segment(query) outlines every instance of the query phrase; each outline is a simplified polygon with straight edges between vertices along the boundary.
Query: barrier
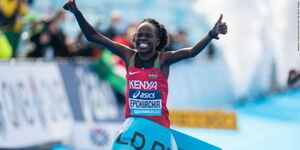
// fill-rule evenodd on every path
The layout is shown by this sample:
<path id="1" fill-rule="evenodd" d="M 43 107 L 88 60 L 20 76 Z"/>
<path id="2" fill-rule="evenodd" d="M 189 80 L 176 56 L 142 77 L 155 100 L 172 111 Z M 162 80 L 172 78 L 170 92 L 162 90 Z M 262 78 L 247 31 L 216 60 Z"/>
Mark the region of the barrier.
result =
<path id="1" fill-rule="evenodd" d="M 99 80 L 95 73 L 92 70 L 89 64 L 59 64 L 59 66 L 66 90 L 68 96 L 70 100 L 70 103 L 74 120 L 74 126 L 72 130 L 72 134 L 69 139 L 70 141 L 69 145 L 77 150 L 96 149 L 101 149 L 106 150 L 110 149 L 114 139 L 119 131 L 122 124 L 123 112 L 119 112 L 118 106 L 114 95 L 110 86 L 106 82 Z"/>
<path id="2" fill-rule="evenodd" d="M 1 69 L 0 78 L 0 147 L 13 148 L 23 147 L 41 144 L 48 142 L 64 140 L 68 138 L 71 132 L 71 127 L 73 120 L 69 105 L 69 103 L 58 67 L 53 63 L 15 63 L 11 64 L 7 63 L 0 63 L 0 71 Z"/>
<path id="3" fill-rule="evenodd" d="M 100 80 L 92 70 L 89 64 L 59 64 L 59 66 L 68 97 L 69 97 L 71 107 L 75 121 L 95 122 L 99 121 L 110 120 L 119 120 L 122 118 L 120 114 L 122 114 L 118 110 L 116 99 L 112 90 L 110 86 L 105 82 Z"/>
<path id="4" fill-rule="evenodd" d="M 203 128 L 224 129 L 229 129 L 236 130 L 237 128 L 237 118 L 235 113 L 230 113 L 223 111 L 219 110 L 211 111 L 213 110 L 207 111 L 179 111 L 174 110 L 170 111 L 170 119 L 172 126 L 188 127 L 197 128 Z"/>
<path id="5" fill-rule="evenodd" d="M 42 62 L 19 61 L 15 62 L 0 62 L 0 148 L 18 148 L 27 147 L 60 141 L 66 141 L 74 138 L 70 137 L 78 135 L 80 131 L 76 128 L 77 124 L 82 124 L 98 126 L 98 125 L 109 120 L 121 120 L 121 114 L 118 110 L 117 103 L 111 88 L 107 83 L 100 81 L 90 68 L 90 63 L 80 64 L 74 64 L 63 63 L 59 64 L 54 62 Z M 74 147 L 79 145 L 70 145 Z"/>
<path id="6" fill-rule="evenodd" d="M 70 146 L 77 150 L 110 150 L 113 142 L 117 136 L 118 133 L 122 125 L 122 122 L 99 122 L 95 123 L 77 122 L 74 126 L 73 131 L 74 131 L 70 139 Z"/>

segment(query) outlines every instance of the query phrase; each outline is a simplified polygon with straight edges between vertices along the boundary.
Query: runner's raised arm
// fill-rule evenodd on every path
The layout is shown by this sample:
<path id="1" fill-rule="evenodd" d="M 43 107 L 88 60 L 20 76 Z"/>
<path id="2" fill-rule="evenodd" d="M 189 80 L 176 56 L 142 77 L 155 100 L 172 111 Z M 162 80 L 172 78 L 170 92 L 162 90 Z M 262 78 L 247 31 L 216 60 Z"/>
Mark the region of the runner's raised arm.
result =
<path id="1" fill-rule="evenodd" d="M 113 41 L 96 31 L 86 20 L 76 5 L 75 0 L 70 0 L 62 7 L 65 9 L 69 11 L 74 14 L 79 25 L 81 29 L 87 40 L 100 45 L 106 48 L 112 52 L 117 55 L 121 58 L 122 58 L 127 64 L 130 57 L 131 57 L 134 52 L 134 50 L 128 47 Z"/>
<path id="2" fill-rule="evenodd" d="M 184 59 L 196 56 L 198 54 L 207 46 L 212 39 L 219 39 L 218 35 L 221 34 L 226 34 L 227 32 L 227 26 L 225 22 L 222 22 L 223 15 L 221 14 L 218 20 L 215 25 L 209 33 L 208 35 L 207 35 L 200 41 L 194 46 L 190 48 L 185 48 L 175 51 L 168 52 L 164 52 L 162 56 L 162 62 L 167 65 L 170 65 Z"/>

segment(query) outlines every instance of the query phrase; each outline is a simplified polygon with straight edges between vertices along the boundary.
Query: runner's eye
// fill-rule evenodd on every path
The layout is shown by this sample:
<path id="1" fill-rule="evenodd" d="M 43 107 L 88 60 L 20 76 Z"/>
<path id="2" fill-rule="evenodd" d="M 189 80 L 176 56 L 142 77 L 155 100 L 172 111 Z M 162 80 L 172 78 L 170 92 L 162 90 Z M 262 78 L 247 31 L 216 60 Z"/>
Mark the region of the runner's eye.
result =
<path id="1" fill-rule="evenodd" d="M 140 33 L 136 34 L 136 37 L 139 38 L 140 38 L 144 36 L 147 38 L 151 38 L 155 36 L 154 35 L 149 33 L 144 33 L 146 34 Z"/>
<path id="2" fill-rule="evenodd" d="M 144 35 L 146 36 L 144 37 L 151 38 L 153 37 L 153 35 L 148 33 Z"/>
<path id="3" fill-rule="evenodd" d="M 143 34 L 139 33 L 135 35 L 139 38 L 143 36 L 141 35 Z"/>

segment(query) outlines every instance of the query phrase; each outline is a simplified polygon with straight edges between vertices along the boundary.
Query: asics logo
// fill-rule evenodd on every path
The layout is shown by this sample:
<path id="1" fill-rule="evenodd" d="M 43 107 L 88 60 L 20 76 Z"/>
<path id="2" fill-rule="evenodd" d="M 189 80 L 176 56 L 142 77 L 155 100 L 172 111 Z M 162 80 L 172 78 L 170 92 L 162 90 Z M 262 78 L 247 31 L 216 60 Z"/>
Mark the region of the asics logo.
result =
<path id="1" fill-rule="evenodd" d="M 137 90 L 133 95 L 132 97 L 135 99 L 136 98 L 140 95 L 141 92 Z"/>
<path id="2" fill-rule="evenodd" d="M 144 93 L 139 90 L 136 90 L 136 91 L 132 96 L 133 99 L 139 98 L 144 99 L 151 99 L 155 98 L 155 93 Z"/>
<path id="3" fill-rule="evenodd" d="M 131 72 L 130 70 L 129 75 L 133 75 L 138 73 L 140 72 Z"/>

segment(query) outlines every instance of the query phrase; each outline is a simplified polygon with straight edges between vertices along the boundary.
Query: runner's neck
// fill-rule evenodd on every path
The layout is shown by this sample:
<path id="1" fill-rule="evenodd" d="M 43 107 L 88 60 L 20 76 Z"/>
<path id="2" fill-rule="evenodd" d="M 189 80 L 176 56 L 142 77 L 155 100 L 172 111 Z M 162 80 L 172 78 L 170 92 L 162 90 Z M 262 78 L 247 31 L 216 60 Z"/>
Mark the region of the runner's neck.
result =
<path id="1" fill-rule="evenodd" d="M 156 53 L 146 60 L 141 59 L 140 55 L 136 55 L 135 60 L 135 67 L 138 68 L 144 69 L 147 68 L 152 68 L 154 65 L 156 59 L 158 55 L 157 52 Z"/>
<path id="2" fill-rule="evenodd" d="M 154 50 L 149 52 L 143 53 L 138 52 L 137 55 L 140 59 L 140 60 L 145 61 L 147 61 L 154 57 L 157 53 L 158 52 Z"/>

